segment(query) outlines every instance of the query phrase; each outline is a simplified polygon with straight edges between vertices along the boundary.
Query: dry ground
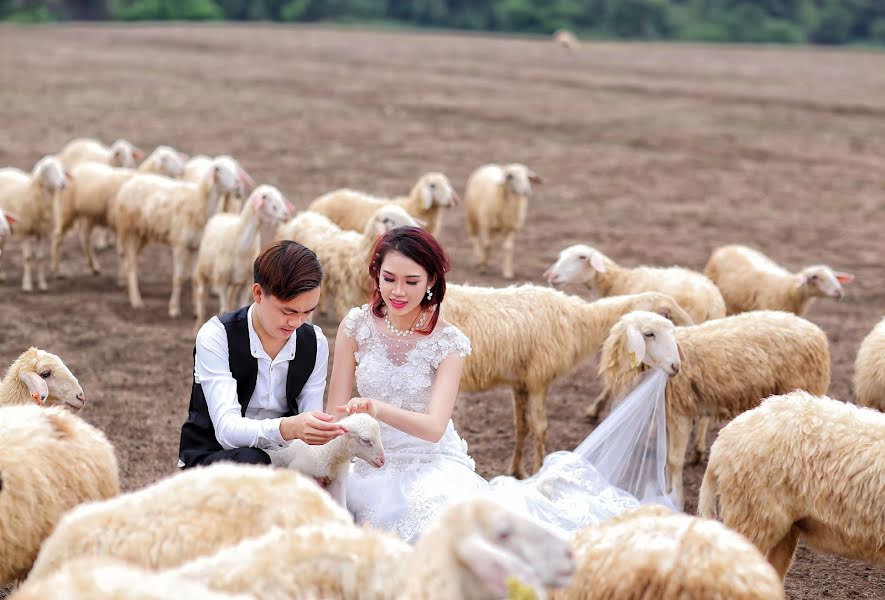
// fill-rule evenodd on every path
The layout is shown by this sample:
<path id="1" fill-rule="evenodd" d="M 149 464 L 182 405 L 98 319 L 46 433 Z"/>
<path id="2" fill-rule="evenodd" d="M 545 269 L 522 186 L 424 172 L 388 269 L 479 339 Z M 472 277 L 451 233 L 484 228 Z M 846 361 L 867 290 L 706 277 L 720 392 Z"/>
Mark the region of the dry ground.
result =
<path id="1" fill-rule="evenodd" d="M 851 401 L 854 356 L 861 340 L 885 311 L 882 228 L 885 224 L 885 54 L 845 51 L 594 43 L 573 54 L 546 41 L 442 35 L 390 34 L 275 27 L 147 27 L 94 27 L 0 28 L 0 164 L 28 169 L 41 155 L 58 151 L 72 136 L 127 137 L 147 149 L 167 143 L 189 153 L 229 153 L 239 158 L 257 181 L 277 184 L 300 207 L 330 188 L 349 186 L 385 194 L 405 193 L 424 170 L 444 170 L 460 191 L 472 168 L 489 161 L 519 161 L 531 165 L 546 181 L 531 205 L 528 225 L 518 238 L 517 279 L 535 282 L 563 245 L 588 242 L 626 264 L 676 264 L 701 269 L 714 246 L 735 241 L 757 246 L 791 269 L 820 261 L 857 274 L 844 302 L 820 301 L 807 316 L 826 330 L 832 349 L 832 396 Z M 7 364 L 31 343 L 60 354 L 80 379 L 90 401 L 83 416 L 106 431 L 118 448 L 125 488 L 135 489 L 173 471 L 191 381 L 191 321 L 166 318 L 171 253 L 164 247 L 150 246 L 141 262 L 146 311 L 135 312 L 114 284 L 115 256 L 103 253 L 104 274 L 90 277 L 73 236 L 62 247 L 72 278 L 51 282 L 51 291 L 28 297 L 21 292 L 18 244 L 8 246 L 9 280 L 0 286 L 0 364 Z M 800 549 L 786 584 L 789 598 L 885 598 L 885 570 Z M 461 396 L 454 416 L 484 476 L 506 469 L 513 441 L 509 394 L 499 391 Z M 585 402 L 599 392 L 592 361 L 555 385 L 550 394 L 549 450 L 573 448 L 593 427 L 580 416 Z M 461 211 L 448 215 L 440 238 L 454 259 L 451 281 L 503 285 L 498 275 L 480 276 L 472 264 Z M 693 510 L 703 466 L 687 471 L 689 508 Z M 333 340 L 336 322 L 320 321 Z"/>

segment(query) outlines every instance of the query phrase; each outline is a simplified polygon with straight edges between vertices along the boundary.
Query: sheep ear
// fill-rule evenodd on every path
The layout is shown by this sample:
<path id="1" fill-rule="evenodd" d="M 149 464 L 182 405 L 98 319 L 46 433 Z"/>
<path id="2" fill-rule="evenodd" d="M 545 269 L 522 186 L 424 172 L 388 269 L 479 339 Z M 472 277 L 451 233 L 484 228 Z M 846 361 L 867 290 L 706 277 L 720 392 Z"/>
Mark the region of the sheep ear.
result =
<path id="1" fill-rule="evenodd" d="M 254 210 L 258 211 L 263 207 L 264 201 L 261 194 L 254 193 L 250 196 L 249 201 L 252 206 Z"/>
<path id="2" fill-rule="evenodd" d="M 18 216 L 14 213 L 8 212 L 9 211 L 5 211 L 2 213 L 9 225 L 11 225 L 15 223 L 20 220 Z"/>
<path id="3" fill-rule="evenodd" d="M 627 349 L 631 362 L 630 369 L 635 368 L 642 364 L 645 354 L 646 349 L 644 337 L 636 327 L 632 325 L 628 325 L 626 330 L 627 336 Z"/>
<path id="4" fill-rule="evenodd" d="M 19 376 L 20 380 L 27 386 L 32 397 L 37 404 L 44 405 L 48 396 L 48 387 L 45 380 L 33 371 L 27 370 L 20 372 Z"/>
<path id="5" fill-rule="evenodd" d="M 295 214 L 296 210 L 295 205 L 285 197 L 281 197 L 287 210 L 288 215 L 290 216 Z"/>
<path id="6" fill-rule="evenodd" d="M 600 273 L 605 273 L 607 269 L 606 268 L 605 263 L 600 253 L 593 251 L 590 256 L 590 263 L 592 268 L 596 271 Z"/>
<path id="7" fill-rule="evenodd" d="M 806 284 L 807 282 L 807 276 L 803 273 L 797 273 L 795 279 L 795 287 L 798 288 Z"/>
<path id="8" fill-rule="evenodd" d="M 433 197 L 432 193 L 427 186 L 423 186 L 420 194 L 422 206 L 423 210 L 428 210 L 431 208 L 433 201 Z"/>
<path id="9" fill-rule="evenodd" d="M 834 272 L 834 275 L 840 284 L 844 285 L 853 281 L 854 275 L 849 273 L 841 272 Z"/>
<path id="10" fill-rule="evenodd" d="M 527 176 L 530 182 L 534 184 L 539 185 L 543 183 L 542 178 L 535 173 L 535 172 L 531 170 L 527 170 Z"/>
<path id="11" fill-rule="evenodd" d="M 132 151 L 133 158 L 136 160 L 142 160 L 145 156 L 145 154 L 143 150 L 137 147 L 133 146 Z"/>
<path id="12" fill-rule="evenodd" d="M 252 189 L 255 185 L 254 181 L 245 170 L 238 166 L 238 176 L 241 182 L 246 186 Z"/>
<path id="13" fill-rule="evenodd" d="M 414 219 L 418 226 L 422 228 L 426 228 L 427 225 L 427 221 L 420 219 L 416 218 Z"/>
<path id="14" fill-rule="evenodd" d="M 508 595 L 508 587 L 530 585 L 535 576 L 530 567 L 514 556 L 495 546 L 478 534 L 473 534 L 456 543 L 455 552 L 462 560 L 485 585 L 495 597 L 513 597 Z"/>

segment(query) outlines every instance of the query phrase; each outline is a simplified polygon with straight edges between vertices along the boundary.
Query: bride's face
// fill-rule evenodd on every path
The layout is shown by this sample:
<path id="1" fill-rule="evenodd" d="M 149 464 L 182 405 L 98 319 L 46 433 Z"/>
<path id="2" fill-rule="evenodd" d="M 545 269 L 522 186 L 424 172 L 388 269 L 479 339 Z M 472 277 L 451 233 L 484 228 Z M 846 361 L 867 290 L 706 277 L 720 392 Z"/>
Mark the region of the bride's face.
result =
<path id="1" fill-rule="evenodd" d="M 379 290 L 391 316 L 406 316 L 418 311 L 428 285 L 428 274 L 422 266 L 399 252 L 391 250 L 385 256 L 380 267 Z"/>

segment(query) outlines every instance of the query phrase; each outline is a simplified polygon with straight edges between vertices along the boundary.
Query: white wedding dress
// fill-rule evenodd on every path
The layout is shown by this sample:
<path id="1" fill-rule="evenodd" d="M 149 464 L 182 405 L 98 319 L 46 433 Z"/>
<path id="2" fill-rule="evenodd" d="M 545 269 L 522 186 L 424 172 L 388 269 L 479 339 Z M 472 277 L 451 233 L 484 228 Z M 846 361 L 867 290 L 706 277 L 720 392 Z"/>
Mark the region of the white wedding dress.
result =
<path id="1" fill-rule="evenodd" d="M 647 484 L 650 472 L 652 479 L 663 477 L 663 466 L 657 458 L 648 461 L 650 444 L 658 448 L 665 438 L 661 431 L 662 419 L 653 416 L 644 420 L 656 424 L 649 432 L 640 432 L 639 437 L 649 441 L 639 450 L 640 460 L 632 461 L 623 455 L 629 448 L 603 443 L 603 462 L 619 464 L 604 476 L 586 458 L 600 453 L 599 445 L 589 438 L 574 452 L 557 452 L 548 456 L 538 474 L 522 481 L 509 477 L 496 477 L 491 483 L 475 473 L 475 463 L 468 453 L 467 443 L 458 435 L 451 420 L 438 443 L 427 442 L 381 423 L 381 433 L 386 459 L 384 467 L 375 468 L 361 460 L 353 463 L 346 487 L 347 504 L 356 521 L 393 532 L 412 544 L 447 503 L 478 494 L 491 495 L 499 501 L 567 531 L 574 531 L 587 524 L 598 522 L 640 504 L 635 496 L 623 490 L 640 491 L 644 501 L 666 501 L 661 490 Z M 470 341 L 457 327 L 440 321 L 431 335 L 392 337 L 365 305 L 350 311 L 343 323 L 346 335 L 356 341 L 356 384 L 360 396 L 372 398 L 403 409 L 422 413 L 426 411 L 437 369 L 444 359 L 455 353 L 465 358 L 470 352 Z M 658 413 L 663 416 L 663 386 L 659 391 Z"/>

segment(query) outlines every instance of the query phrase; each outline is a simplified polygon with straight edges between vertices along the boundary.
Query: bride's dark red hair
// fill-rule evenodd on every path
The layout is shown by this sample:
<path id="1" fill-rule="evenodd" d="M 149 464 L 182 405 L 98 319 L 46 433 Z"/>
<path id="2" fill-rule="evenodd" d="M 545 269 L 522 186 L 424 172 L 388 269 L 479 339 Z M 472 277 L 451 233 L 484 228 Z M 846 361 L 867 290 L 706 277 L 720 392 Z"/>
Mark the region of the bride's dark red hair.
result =
<path id="1" fill-rule="evenodd" d="M 428 300 L 426 294 L 422 297 L 421 304 L 422 308 L 433 307 L 433 312 L 423 327 L 414 331 L 427 335 L 432 332 L 439 318 L 441 304 L 445 294 L 446 286 L 445 275 L 450 269 L 449 259 L 437 240 L 429 233 L 421 228 L 408 226 L 395 228 L 389 231 L 378 239 L 372 251 L 369 267 L 369 275 L 374 286 L 370 303 L 373 314 L 380 318 L 385 316 L 387 309 L 379 289 L 379 279 L 382 261 L 390 250 L 397 251 L 421 266 L 427 273 L 429 281 L 435 281 L 431 286 L 432 299 Z"/>

